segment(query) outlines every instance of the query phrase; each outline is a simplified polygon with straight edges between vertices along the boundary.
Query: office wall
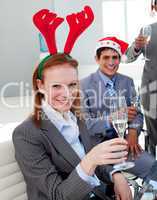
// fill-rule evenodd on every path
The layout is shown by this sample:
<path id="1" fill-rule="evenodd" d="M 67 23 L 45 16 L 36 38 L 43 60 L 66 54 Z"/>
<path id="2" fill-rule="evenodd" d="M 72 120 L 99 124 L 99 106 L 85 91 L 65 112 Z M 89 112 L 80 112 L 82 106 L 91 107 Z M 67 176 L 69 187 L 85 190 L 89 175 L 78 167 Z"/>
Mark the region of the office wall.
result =
<path id="1" fill-rule="evenodd" d="M 79 60 L 81 65 L 85 65 L 94 64 L 94 54 L 95 44 L 96 40 L 102 36 L 102 13 L 101 0 L 94 1 L 88 0 L 76 0 L 78 1 L 70 0 L 40 0 L 36 1 L 24 0 L 16 0 L 12 1 L 6 0 L 1 0 L 0 13 L 0 94 L 8 97 L 12 96 L 27 95 L 28 92 L 31 91 L 31 74 L 34 68 L 39 56 L 39 48 L 38 41 L 37 32 L 36 28 L 32 25 L 32 15 L 38 10 L 42 8 L 49 8 L 56 11 L 59 15 L 64 17 L 69 13 L 81 11 L 85 5 L 90 5 L 94 11 L 95 15 L 95 20 L 91 27 L 79 38 L 71 54 Z M 68 32 L 68 28 L 65 22 L 57 31 L 57 43 L 59 47 L 60 51 L 62 51 L 67 37 Z"/>
<path id="2" fill-rule="evenodd" d="M 40 0 L 36 1 L 32 0 L 33 1 L 27 0 L 16 0 L 12 1 L 8 0 L 1 0 L 0 3 L 0 89 L 1 95 L 10 96 L 19 96 L 20 88 L 23 92 L 26 91 L 21 89 L 26 87 L 29 91 L 31 86 L 31 78 L 30 74 L 31 74 L 34 68 L 36 62 L 39 56 L 38 40 L 37 36 L 37 32 L 35 28 L 32 23 L 32 15 L 38 10 L 42 8 L 49 8 L 53 9 L 53 4 L 52 0 Z M 12 87 L 10 84 L 7 88 L 8 83 L 12 84 Z M 20 82 L 23 81 L 23 84 Z M 4 88 L 6 85 L 6 89 Z"/>
<path id="3" fill-rule="evenodd" d="M 102 16 L 102 0 L 90 1 L 92 0 L 86 0 L 80 1 L 82 0 L 77 1 L 71 0 L 55 0 L 54 7 L 55 11 L 64 17 L 68 14 L 69 14 L 81 11 L 84 7 L 86 5 L 90 5 L 93 10 L 95 15 L 95 19 L 93 23 L 78 39 L 72 51 L 72 55 L 77 58 L 82 65 L 94 64 L 95 62 L 94 57 L 96 41 L 100 38 L 103 37 Z M 65 21 L 64 23 L 58 30 L 57 38 L 60 51 L 62 50 L 66 40 L 68 33 L 68 25 Z"/>

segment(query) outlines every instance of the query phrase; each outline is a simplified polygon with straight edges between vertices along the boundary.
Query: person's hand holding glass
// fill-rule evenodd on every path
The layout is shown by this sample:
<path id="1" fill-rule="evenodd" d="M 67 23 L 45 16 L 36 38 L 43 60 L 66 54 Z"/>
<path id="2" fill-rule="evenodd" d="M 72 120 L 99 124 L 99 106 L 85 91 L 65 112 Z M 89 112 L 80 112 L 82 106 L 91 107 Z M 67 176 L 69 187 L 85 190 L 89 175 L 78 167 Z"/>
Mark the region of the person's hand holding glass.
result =
<path id="1" fill-rule="evenodd" d="M 120 138 L 123 138 L 124 136 L 128 121 L 127 106 L 124 96 L 116 96 L 111 99 L 110 108 L 111 118 L 113 126 L 115 129 L 117 133 Z M 119 170 L 123 170 L 131 168 L 135 165 L 134 164 L 133 162 L 127 162 L 123 161 L 125 162 L 114 165 L 114 168 Z"/>
<path id="2" fill-rule="evenodd" d="M 132 94 L 130 97 L 130 100 L 131 106 L 128 107 L 128 120 L 130 124 L 128 130 L 127 138 L 128 144 L 128 146 L 130 158 L 135 159 L 144 151 L 138 142 L 138 130 L 140 130 L 141 123 L 140 125 L 138 118 L 138 114 L 139 116 L 141 112 L 140 99 L 140 90 L 138 87 L 138 91 L 137 93 L 133 87 Z M 137 116 L 137 120 L 136 118 Z"/>
<path id="3" fill-rule="evenodd" d="M 145 53 L 144 54 L 144 58 L 142 58 L 146 61 L 149 61 L 151 59 L 147 58 L 147 46 L 150 41 L 151 37 L 152 30 L 150 25 L 145 25 L 147 26 L 143 26 L 141 30 L 141 33 L 144 38 L 145 36 L 146 42 L 144 48 Z"/>

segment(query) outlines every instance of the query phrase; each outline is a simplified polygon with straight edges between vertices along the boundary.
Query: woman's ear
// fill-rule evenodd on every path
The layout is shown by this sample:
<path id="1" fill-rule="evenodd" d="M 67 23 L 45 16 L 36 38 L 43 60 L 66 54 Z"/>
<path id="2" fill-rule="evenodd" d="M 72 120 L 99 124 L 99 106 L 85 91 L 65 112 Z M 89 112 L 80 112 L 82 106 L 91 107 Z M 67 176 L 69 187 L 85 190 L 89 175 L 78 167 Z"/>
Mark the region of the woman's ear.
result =
<path id="1" fill-rule="evenodd" d="M 36 81 L 39 92 L 43 94 L 45 93 L 44 86 L 43 82 L 41 81 L 43 80 L 37 79 Z"/>

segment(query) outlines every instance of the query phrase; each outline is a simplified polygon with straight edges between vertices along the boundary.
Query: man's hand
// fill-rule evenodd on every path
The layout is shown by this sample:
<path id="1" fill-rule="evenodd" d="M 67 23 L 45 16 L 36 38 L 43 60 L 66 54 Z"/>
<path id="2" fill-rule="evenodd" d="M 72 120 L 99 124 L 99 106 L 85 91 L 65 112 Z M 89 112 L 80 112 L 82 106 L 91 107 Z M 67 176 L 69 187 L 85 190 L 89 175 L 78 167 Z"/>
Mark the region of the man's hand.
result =
<path id="1" fill-rule="evenodd" d="M 119 173 L 114 173 L 112 176 L 112 177 L 114 184 L 114 189 L 116 197 L 116 200 L 132 200 L 133 198 L 132 199 L 132 194 L 127 182 L 127 181 L 124 176 L 123 174 Z"/>
<path id="2" fill-rule="evenodd" d="M 147 43 L 147 37 L 145 37 L 141 35 L 139 35 L 135 40 L 135 50 L 137 51 L 144 47 Z"/>
<path id="3" fill-rule="evenodd" d="M 134 106 L 130 106 L 129 108 L 128 106 L 128 121 L 131 122 L 134 120 L 137 115 L 137 111 L 135 107 Z"/>
<path id="4" fill-rule="evenodd" d="M 138 143 L 138 139 L 137 130 L 132 128 L 133 129 L 129 128 L 131 129 L 128 129 L 128 134 L 126 140 L 127 138 L 128 144 L 128 150 L 131 155 L 131 158 L 134 159 L 139 156 L 142 151 L 143 151 L 142 148 Z"/>

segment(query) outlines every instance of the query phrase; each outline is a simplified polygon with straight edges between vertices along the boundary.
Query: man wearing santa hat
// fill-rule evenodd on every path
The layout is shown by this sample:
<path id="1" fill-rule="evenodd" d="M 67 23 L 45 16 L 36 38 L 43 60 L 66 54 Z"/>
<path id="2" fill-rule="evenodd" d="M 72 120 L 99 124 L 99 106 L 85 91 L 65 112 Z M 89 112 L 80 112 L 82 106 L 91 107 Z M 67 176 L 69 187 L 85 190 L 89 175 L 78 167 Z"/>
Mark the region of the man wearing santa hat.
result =
<path id="1" fill-rule="evenodd" d="M 131 172 L 142 178 L 144 178 L 149 171 L 154 161 L 154 160 L 148 153 L 144 152 L 141 147 L 138 143 L 138 136 L 140 132 L 143 125 L 143 116 L 139 108 L 138 111 L 132 104 L 132 100 L 136 95 L 134 84 L 133 80 L 127 76 L 117 73 L 122 56 L 128 48 L 128 44 L 123 41 L 118 39 L 115 37 L 107 37 L 99 40 L 96 48 L 96 54 L 95 58 L 97 63 L 99 67 L 98 70 L 82 80 L 81 83 L 81 89 L 83 94 L 82 103 L 82 107 L 87 127 L 90 131 L 93 142 L 99 143 L 117 136 L 117 134 L 112 124 L 110 116 L 110 108 L 107 100 L 116 95 L 124 96 L 128 107 L 128 131 L 127 138 L 130 155 L 135 162 L 135 167 L 134 167 L 128 171 Z"/>

